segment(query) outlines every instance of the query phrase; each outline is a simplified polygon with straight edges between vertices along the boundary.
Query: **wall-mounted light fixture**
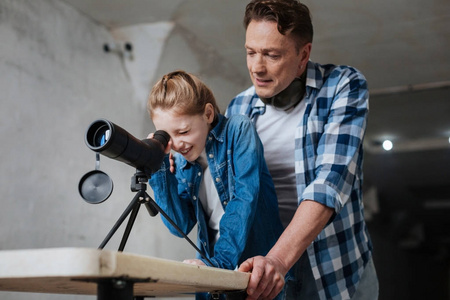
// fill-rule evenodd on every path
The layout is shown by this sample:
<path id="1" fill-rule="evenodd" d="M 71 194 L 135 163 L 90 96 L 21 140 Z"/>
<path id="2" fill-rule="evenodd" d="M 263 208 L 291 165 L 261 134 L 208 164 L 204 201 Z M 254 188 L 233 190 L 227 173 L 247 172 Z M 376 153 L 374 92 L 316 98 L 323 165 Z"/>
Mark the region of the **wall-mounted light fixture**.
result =
<path id="1" fill-rule="evenodd" d="M 392 150 L 393 146 L 393 145 L 392 141 L 388 140 L 384 140 L 386 141 L 383 141 L 382 146 L 385 151 L 389 151 Z"/>
<path id="2" fill-rule="evenodd" d="M 122 58 L 130 60 L 133 60 L 133 47 L 131 43 L 127 42 L 119 44 L 120 43 L 106 43 L 103 45 L 103 49 L 105 53 L 115 53 L 121 57 Z"/>
<path id="3" fill-rule="evenodd" d="M 385 153 L 391 151 L 396 153 L 403 152 L 425 151 L 441 149 L 450 149 L 450 138 L 445 137 L 441 136 L 442 137 L 434 137 L 414 139 L 408 139 L 410 140 L 396 138 L 392 139 L 386 139 L 378 141 L 365 141 L 364 145 L 364 149 L 368 152 L 374 154 L 380 154 Z"/>

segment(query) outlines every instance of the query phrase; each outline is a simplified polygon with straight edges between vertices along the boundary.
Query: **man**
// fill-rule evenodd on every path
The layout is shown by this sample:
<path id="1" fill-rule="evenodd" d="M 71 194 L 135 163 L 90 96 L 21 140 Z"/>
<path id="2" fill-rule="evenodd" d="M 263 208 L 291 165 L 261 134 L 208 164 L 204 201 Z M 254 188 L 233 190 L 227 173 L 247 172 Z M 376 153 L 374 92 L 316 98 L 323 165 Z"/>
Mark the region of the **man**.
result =
<path id="1" fill-rule="evenodd" d="M 244 114 L 252 119 L 263 142 L 266 160 L 274 181 L 279 203 L 280 213 L 285 229 L 277 243 L 265 257 L 259 256 L 248 259 L 240 266 L 239 271 L 252 272 L 247 291 L 248 299 L 272 299 L 284 288 L 287 299 L 378 299 L 378 282 L 372 259 L 372 246 L 363 214 L 362 193 L 362 179 L 363 141 L 368 112 L 368 97 L 367 84 L 363 75 L 353 68 L 345 66 L 322 65 L 309 61 L 312 46 L 313 30 L 308 7 L 294 0 L 254 0 L 247 5 L 245 16 L 247 63 L 253 86 L 240 94 L 232 101 L 227 110 L 227 115 Z"/>

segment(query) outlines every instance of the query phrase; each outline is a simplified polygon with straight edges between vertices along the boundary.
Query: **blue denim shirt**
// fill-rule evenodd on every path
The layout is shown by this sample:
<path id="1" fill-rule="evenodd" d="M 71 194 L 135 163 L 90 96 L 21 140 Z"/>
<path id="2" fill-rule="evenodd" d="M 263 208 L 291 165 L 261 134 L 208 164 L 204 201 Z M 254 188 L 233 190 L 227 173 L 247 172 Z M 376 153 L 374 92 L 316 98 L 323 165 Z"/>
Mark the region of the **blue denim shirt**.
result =
<path id="1" fill-rule="evenodd" d="M 265 161 L 263 147 L 252 122 L 248 117 L 240 115 L 233 116 L 229 119 L 219 114 L 217 124 L 209 133 L 205 147 L 209 168 L 225 213 L 220 220 L 220 236 L 214 246 L 212 245 L 213 237 L 208 229 L 208 218 L 203 209 L 199 196 L 199 188 L 203 173 L 200 163 L 186 161 L 179 153 L 175 155 L 176 170 L 174 174 L 169 171 L 169 161 L 167 155 L 160 170 L 152 175 L 149 182 L 154 192 L 155 201 L 182 230 L 187 235 L 198 223 L 198 246 L 217 267 L 228 269 L 233 269 L 248 258 L 258 255 L 265 255 L 275 243 L 283 230 L 279 216 L 275 189 Z M 162 217 L 165 224 L 174 235 L 181 236 L 166 219 Z"/>

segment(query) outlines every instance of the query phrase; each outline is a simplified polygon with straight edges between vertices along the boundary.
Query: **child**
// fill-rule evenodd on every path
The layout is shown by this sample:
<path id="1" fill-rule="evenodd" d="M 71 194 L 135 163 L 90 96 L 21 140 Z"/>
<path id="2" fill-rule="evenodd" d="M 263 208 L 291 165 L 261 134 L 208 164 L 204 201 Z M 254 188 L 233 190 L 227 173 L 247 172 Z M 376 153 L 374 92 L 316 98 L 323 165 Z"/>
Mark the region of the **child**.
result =
<path id="1" fill-rule="evenodd" d="M 198 223 L 198 246 L 216 267 L 227 269 L 234 269 L 247 258 L 257 255 L 265 255 L 275 243 L 283 230 L 279 217 L 276 194 L 273 183 L 264 159 L 262 145 L 252 122 L 245 116 L 237 115 L 228 119 L 221 114 L 211 90 L 195 76 L 182 71 L 176 71 L 166 75 L 155 84 L 151 91 L 148 102 L 148 110 L 156 129 L 166 131 L 171 137 L 166 149 L 166 154 L 172 149 L 177 153 L 166 156 L 160 170 L 153 174 L 149 182 L 154 192 L 155 201 L 187 235 Z M 206 261 L 199 258 L 185 261 L 186 262 L 205 266 Z M 163 218 L 165 224 L 174 235 L 181 235 Z"/>

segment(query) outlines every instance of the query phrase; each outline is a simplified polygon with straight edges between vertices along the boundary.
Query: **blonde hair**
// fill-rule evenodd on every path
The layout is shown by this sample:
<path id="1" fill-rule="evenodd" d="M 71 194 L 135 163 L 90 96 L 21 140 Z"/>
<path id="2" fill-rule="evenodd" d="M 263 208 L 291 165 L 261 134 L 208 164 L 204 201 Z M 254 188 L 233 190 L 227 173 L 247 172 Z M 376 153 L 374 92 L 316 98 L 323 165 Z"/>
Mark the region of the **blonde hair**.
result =
<path id="1" fill-rule="evenodd" d="M 197 77 L 182 70 L 178 70 L 164 75 L 153 87 L 148 98 L 147 107 L 148 112 L 151 118 L 153 115 L 153 110 L 158 109 L 166 110 L 174 108 L 180 114 L 195 115 L 204 113 L 205 107 L 207 103 L 211 103 L 214 108 L 215 114 L 216 116 L 220 111 L 212 91 Z"/>

